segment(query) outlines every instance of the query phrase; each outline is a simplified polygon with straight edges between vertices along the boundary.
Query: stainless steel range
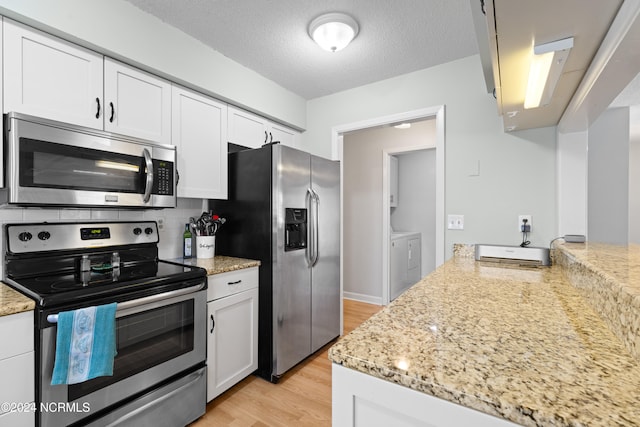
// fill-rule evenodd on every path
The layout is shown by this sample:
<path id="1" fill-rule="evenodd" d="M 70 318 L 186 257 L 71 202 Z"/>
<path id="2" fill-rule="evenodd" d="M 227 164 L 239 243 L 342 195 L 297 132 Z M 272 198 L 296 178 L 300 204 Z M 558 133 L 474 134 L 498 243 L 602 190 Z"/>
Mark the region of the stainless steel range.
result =
<path id="1" fill-rule="evenodd" d="M 158 260 L 158 231 L 156 222 L 111 222 L 107 223 L 50 223 L 5 225 L 5 282 L 35 300 L 36 356 L 36 425 L 45 426 L 90 425 L 96 426 L 125 425 L 183 426 L 204 414 L 206 402 L 206 271 L 199 268 Z M 116 302 L 116 351 L 113 374 L 70 385 L 51 385 L 56 343 L 58 312 Z"/>

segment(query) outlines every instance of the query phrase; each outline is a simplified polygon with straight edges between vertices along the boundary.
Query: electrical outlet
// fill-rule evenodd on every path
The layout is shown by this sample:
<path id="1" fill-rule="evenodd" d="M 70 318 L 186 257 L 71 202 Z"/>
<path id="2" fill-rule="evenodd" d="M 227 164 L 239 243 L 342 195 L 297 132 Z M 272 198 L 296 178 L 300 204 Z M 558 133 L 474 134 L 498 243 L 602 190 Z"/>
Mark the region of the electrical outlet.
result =
<path id="1" fill-rule="evenodd" d="M 523 232 L 522 226 L 525 219 L 527 220 L 526 225 L 528 226 L 528 230 L 526 231 L 531 232 L 532 230 L 532 216 L 530 215 L 519 215 L 518 218 L 518 232 Z"/>
<path id="2" fill-rule="evenodd" d="M 464 228 L 464 215 L 448 215 L 448 229 L 453 230 L 463 230 Z"/>

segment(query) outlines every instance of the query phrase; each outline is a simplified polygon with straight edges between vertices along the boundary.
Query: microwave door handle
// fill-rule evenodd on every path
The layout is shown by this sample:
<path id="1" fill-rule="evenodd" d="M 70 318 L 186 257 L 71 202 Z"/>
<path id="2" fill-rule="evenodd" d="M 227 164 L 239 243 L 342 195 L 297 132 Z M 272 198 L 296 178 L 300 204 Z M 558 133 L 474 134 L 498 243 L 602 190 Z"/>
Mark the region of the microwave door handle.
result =
<path id="1" fill-rule="evenodd" d="M 154 177 L 153 164 L 151 156 L 147 148 L 143 149 L 143 155 L 146 165 L 146 182 L 145 191 L 143 197 L 143 202 L 145 203 L 149 202 L 154 181 Z"/>

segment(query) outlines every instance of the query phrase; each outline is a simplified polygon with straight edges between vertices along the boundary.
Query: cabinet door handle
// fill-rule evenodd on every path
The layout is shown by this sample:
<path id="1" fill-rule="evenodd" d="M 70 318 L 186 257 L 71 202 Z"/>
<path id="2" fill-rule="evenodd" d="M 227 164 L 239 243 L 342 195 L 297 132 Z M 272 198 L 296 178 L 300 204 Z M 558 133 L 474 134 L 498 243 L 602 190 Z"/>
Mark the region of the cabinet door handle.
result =
<path id="1" fill-rule="evenodd" d="M 271 132 L 269 132 L 269 142 L 272 143 L 273 141 L 273 137 Z"/>
<path id="2" fill-rule="evenodd" d="M 268 140 L 268 135 L 266 130 L 264 131 L 265 135 L 264 144 L 266 144 Z"/>
<path id="3" fill-rule="evenodd" d="M 97 96 L 96 100 L 97 106 L 97 111 L 95 116 L 97 120 L 100 116 L 101 107 L 100 102 L 100 100 Z"/>
<path id="4" fill-rule="evenodd" d="M 210 333 L 213 333 L 215 326 L 215 322 L 213 314 L 210 315 L 211 322 L 211 326 Z"/>
<path id="5" fill-rule="evenodd" d="M 242 280 L 238 280 L 233 282 L 228 282 L 228 285 L 234 285 L 239 284 L 243 281 Z"/>
<path id="6" fill-rule="evenodd" d="M 113 123 L 115 110 L 113 102 L 110 102 L 111 113 L 109 121 L 112 123 Z"/>

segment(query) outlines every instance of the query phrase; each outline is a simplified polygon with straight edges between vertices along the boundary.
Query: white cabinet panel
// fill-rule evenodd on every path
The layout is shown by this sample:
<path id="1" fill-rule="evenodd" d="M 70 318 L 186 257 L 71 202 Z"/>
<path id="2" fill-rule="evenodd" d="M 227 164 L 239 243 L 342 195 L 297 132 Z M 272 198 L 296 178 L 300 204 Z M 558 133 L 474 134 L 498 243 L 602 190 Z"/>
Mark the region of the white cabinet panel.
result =
<path id="1" fill-rule="evenodd" d="M 398 207 L 399 180 L 399 159 L 395 156 L 390 156 L 390 173 L 389 177 L 390 181 L 390 207 Z"/>
<path id="2" fill-rule="evenodd" d="M 251 148 L 259 148 L 267 141 L 266 120 L 258 116 L 236 108 L 229 106 L 228 113 L 228 138 L 229 142 Z"/>
<path id="3" fill-rule="evenodd" d="M 0 348 L 0 403 L 23 404 L 34 402 L 35 398 L 34 387 L 35 362 L 34 343 L 34 322 L 33 311 L 19 313 L 0 317 L 0 340 L 3 344 Z M 3 413 L 0 408 L 0 426 L 8 425 L 15 426 L 34 426 L 34 417 L 32 412 L 15 412 Z"/>
<path id="4" fill-rule="evenodd" d="M 0 387 L 0 403 L 6 402 L 9 403 L 22 403 L 33 402 L 35 398 L 34 393 L 34 374 L 35 370 L 34 355 L 34 351 L 29 352 L 14 356 L 6 359 L 0 360 L 0 378 L 2 378 L 2 384 Z"/>
<path id="5" fill-rule="evenodd" d="M 259 277 L 258 267 L 244 269 L 218 274 L 208 276 L 208 284 L 207 297 L 208 301 L 214 300 L 250 289 L 258 287 Z"/>
<path id="6" fill-rule="evenodd" d="M 33 427 L 35 424 L 35 412 L 13 412 L 0 415 L 0 426 L 21 427 Z"/>
<path id="7" fill-rule="evenodd" d="M 145 139 L 158 143 L 171 144 L 171 84 L 167 81 L 116 61 L 109 58 L 104 58 L 104 97 L 106 105 L 104 125 L 105 130 Z"/>
<path id="8" fill-rule="evenodd" d="M 103 56 L 93 52 L 5 18 L 3 31 L 4 59 L 3 75 L 4 89 L 4 112 L 16 111 L 27 114 L 99 129 L 103 129 Z"/>
<path id="9" fill-rule="evenodd" d="M 264 118 L 248 112 L 229 106 L 228 123 L 228 132 L 229 142 L 251 148 L 260 148 L 264 143 L 278 142 L 291 147 L 298 148 L 299 143 L 300 133 L 281 125 L 272 122 Z"/>
<path id="10" fill-rule="evenodd" d="M 295 148 L 298 148 L 299 142 L 300 133 L 282 126 L 274 124 L 270 124 L 267 130 L 269 137 L 269 142 L 275 142 L 277 141 L 284 145 Z"/>
<path id="11" fill-rule="evenodd" d="M 208 303 L 208 326 L 209 330 L 207 367 L 208 373 L 207 402 L 211 400 L 250 374 L 257 369 L 258 323 L 258 288 L 249 290 L 216 300 Z"/>
<path id="12" fill-rule="evenodd" d="M 0 345 L 0 360 L 28 352 L 34 350 L 33 333 L 34 322 L 32 310 L 20 313 L 6 316 L 0 316 L 0 340 L 8 345 Z"/>
<path id="13" fill-rule="evenodd" d="M 227 199 L 227 105 L 187 89 L 179 87 L 174 85 L 172 89 L 172 142 L 177 148 L 179 180 L 178 189 L 178 197 L 217 199 Z"/>
<path id="14" fill-rule="evenodd" d="M 514 427 L 518 425 L 507 420 L 492 416 L 439 398 L 338 365 L 332 363 L 332 427 L 385 427 L 389 426 L 408 427 L 439 427 L 462 426 L 487 427 Z"/>

